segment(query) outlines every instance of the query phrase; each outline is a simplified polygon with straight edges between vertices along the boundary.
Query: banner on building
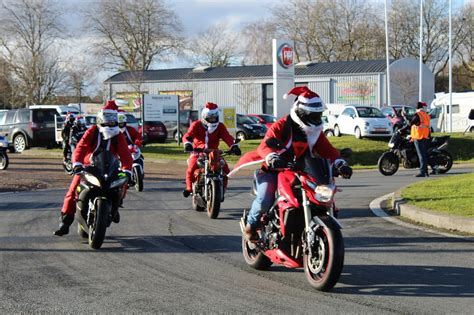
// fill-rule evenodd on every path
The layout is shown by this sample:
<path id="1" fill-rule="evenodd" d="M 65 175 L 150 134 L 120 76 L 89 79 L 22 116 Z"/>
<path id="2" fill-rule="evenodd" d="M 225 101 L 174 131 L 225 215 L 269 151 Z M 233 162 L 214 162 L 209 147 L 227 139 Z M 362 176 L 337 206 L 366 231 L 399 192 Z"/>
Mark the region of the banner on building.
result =
<path id="1" fill-rule="evenodd" d="M 223 123 L 229 131 L 234 131 L 236 128 L 236 107 L 219 106 L 218 108 L 219 114 L 219 121 Z M 201 113 L 203 109 L 203 106 L 199 106 L 199 117 L 201 117 Z"/>

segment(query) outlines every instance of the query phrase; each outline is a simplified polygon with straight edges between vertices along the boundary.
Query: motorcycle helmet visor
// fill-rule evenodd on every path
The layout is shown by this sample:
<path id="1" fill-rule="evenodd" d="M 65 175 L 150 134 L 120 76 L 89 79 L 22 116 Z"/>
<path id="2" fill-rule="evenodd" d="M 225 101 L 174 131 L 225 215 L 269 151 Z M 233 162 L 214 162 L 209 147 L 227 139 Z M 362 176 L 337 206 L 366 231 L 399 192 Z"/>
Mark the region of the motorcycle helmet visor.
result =
<path id="1" fill-rule="evenodd" d="M 219 114 L 218 113 L 210 114 L 210 113 L 206 115 L 205 119 L 208 123 L 213 124 L 213 123 L 217 123 L 219 118 Z"/>
<path id="2" fill-rule="evenodd" d="M 105 112 L 100 116 L 102 116 L 100 120 L 99 125 L 102 127 L 114 127 L 118 125 L 118 122 L 117 113 Z"/>

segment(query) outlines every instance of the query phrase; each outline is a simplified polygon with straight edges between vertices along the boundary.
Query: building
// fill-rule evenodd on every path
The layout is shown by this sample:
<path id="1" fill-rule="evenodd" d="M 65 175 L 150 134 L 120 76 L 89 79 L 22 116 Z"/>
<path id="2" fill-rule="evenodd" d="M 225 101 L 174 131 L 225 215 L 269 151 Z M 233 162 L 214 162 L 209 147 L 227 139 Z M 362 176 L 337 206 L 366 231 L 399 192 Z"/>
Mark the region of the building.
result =
<path id="1" fill-rule="evenodd" d="M 237 113 L 273 113 L 273 80 L 272 65 L 255 65 L 253 66 L 234 66 L 213 68 L 207 67 L 155 70 L 151 70 L 140 72 L 121 72 L 109 78 L 104 82 L 111 98 L 134 99 L 141 93 L 160 94 L 178 94 L 183 102 L 180 109 L 195 109 L 209 101 L 226 106 L 237 106 Z M 304 62 L 295 65 L 295 85 L 306 85 L 312 90 L 318 93 L 326 103 L 359 104 L 381 107 L 387 103 L 386 74 L 386 60 L 375 60 L 373 61 L 357 61 L 322 63 Z M 419 65 L 417 60 L 408 58 L 390 61 L 391 93 L 392 104 L 409 104 L 414 105 L 418 100 L 418 73 Z M 434 74 L 423 64 L 423 100 L 429 104 L 434 96 Z"/>

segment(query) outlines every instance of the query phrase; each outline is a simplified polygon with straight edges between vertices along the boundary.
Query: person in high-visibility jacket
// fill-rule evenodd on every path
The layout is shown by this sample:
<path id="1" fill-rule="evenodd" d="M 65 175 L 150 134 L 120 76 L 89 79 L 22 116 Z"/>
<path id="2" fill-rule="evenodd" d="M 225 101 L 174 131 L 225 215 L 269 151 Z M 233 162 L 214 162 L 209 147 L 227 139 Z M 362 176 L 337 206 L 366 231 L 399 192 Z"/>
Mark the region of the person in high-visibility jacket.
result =
<path id="1" fill-rule="evenodd" d="M 429 177 L 428 168 L 428 156 L 427 152 L 429 147 L 430 127 L 430 118 L 429 114 L 425 111 L 426 103 L 420 101 L 417 103 L 417 107 L 416 114 L 412 118 L 408 126 L 402 129 L 410 127 L 412 132 L 410 132 L 411 138 L 414 143 L 419 158 L 420 166 L 420 173 L 414 176 L 418 177 Z M 433 168 L 433 173 L 437 172 Z"/>

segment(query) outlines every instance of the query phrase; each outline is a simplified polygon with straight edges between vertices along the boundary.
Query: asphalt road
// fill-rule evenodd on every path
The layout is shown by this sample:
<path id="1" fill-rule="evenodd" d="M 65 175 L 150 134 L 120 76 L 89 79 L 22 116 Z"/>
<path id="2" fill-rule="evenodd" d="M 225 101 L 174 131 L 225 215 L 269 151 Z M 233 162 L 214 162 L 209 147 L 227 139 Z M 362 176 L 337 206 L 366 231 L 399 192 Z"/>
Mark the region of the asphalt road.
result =
<path id="1" fill-rule="evenodd" d="M 58 220 L 58 213 L 65 190 L 54 190 L 0 194 L 0 313 L 36 312 L 103 313 L 172 313 L 311 313 L 424 313 L 428 314 L 472 313 L 474 309 L 474 243 L 463 239 L 447 237 L 394 225 L 372 215 L 368 207 L 370 201 L 418 179 L 413 178 L 414 171 L 401 171 L 392 177 L 384 177 L 372 171 L 356 173 L 351 180 L 338 180 L 344 191 L 337 196 L 337 205 L 343 209 L 341 214 L 346 248 L 345 265 L 339 282 L 330 294 L 314 291 L 306 281 L 303 271 L 274 266 L 268 271 L 256 271 L 246 266 L 241 253 L 241 239 L 238 221 L 243 208 L 248 207 L 252 197 L 249 193 L 250 178 L 233 179 L 218 220 L 209 220 L 205 214 L 191 210 L 190 201 L 181 196 L 182 182 L 175 180 L 154 180 L 148 177 L 144 193 L 130 192 L 121 213 L 122 222 L 109 228 L 102 250 L 92 250 L 74 233 L 62 238 L 52 236 Z M 455 168 L 451 174 L 467 171 Z"/>

